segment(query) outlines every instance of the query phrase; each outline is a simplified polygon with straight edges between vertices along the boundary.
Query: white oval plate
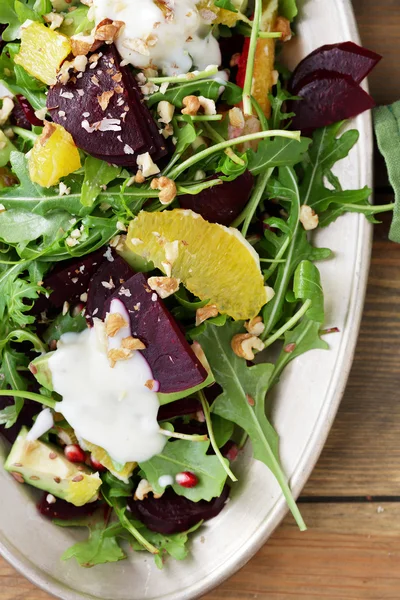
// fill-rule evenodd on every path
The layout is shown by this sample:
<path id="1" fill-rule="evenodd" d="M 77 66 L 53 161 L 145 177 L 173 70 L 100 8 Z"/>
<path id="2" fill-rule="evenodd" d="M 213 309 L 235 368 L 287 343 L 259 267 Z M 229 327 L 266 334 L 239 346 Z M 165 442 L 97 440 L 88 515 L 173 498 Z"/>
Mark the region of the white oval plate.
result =
<path id="1" fill-rule="evenodd" d="M 129 560 L 90 569 L 80 568 L 74 561 L 60 562 L 60 555 L 82 534 L 78 531 L 58 528 L 38 515 L 33 500 L 34 492 L 26 486 L 20 486 L 0 468 L 1 493 L 0 514 L 0 550 L 3 556 L 26 577 L 45 590 L 66 600 L 80 600 L 87 598 L 122 600 L 189 600 L 204 594 L 238 570 L 264 543 L 283 518 L 287 509 L 277 485 L 265 466 L 250 459 L 249 450 L 236 467 L 240 479 L 230 501 L 219 517 L 207 523 L 192 540 L 190 557 L 182 562 L 168 561 L 162 572 L 156 568 L 151 557 L 143 553 L 131 553 Z M 317 235 L 316 245 L 329 247 L 336 253 L 333 259 L 320 264 L 326 301 L 327 326 L 339 326 L 340 334 L 329 336 L 330 351 L 312 351 L 297 359 L 287 368 L 275 393 L 274 423 L 281 437 L 281 458 L 295 495 L 299 494 L 316 462 L 330 429 L 343 392 L 351 365 L 362 312 L 371 245 L 371 228 L 363 216 L 350 213 Z M 305 55 L 322 44 L 359 39 L 349 0 L 307 0 L 304 5 L 303 14 L 297 25 L 298 36 L 291 44 L 291 61 L 294 65 Z M 372 138 L 370 116 L 366 113 L 356 119 L 354 124 L 360 132 L 360 141 L 347 160 L 341 162 L 338 171 L 343 184 L 349 188 L 358 188 L 371 183 L 372 167 Z"/>

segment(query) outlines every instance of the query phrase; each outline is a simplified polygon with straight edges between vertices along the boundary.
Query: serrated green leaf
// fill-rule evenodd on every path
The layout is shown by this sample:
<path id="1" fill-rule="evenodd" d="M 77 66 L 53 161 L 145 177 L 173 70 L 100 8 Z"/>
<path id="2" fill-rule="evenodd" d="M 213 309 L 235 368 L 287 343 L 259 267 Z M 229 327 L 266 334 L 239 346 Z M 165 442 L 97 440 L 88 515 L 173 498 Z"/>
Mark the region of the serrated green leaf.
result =
<path id="1" fill-rule="evenodd" d="M 72 558 L 76 559 L 80 566 L 89 568 L 96 565 L 119 561 L 127 557 L 120 547 L 115 536 L 107 536 L 107 527 L 100 523 L 89 529 L 89 537 L 87 541 L 79 542 L 75 544 L 62 555 L 62 560 L 68 560 Z"/>
<path id="2" fill-rule="evenodd" d="M 249 161 L 248 168 L 255 176 L 263 172 L 263 171 L 272 167 L 291 166 L 297 164 L 301 161 L 311 142 L 310 138 L 301 138 L 300 143 L 299 141 L 280 137 L 273 140 L 263 140 L 259 143 L 257 151 L 250 149 L 247 152 Z"/>
<path id="3" fill-rule="evenodd" d="M 81 194 L 81 202 L 84 207 L 92 207 L 103 188 L 104 187 L 120 176 L 121 168 L 107 163 L 104 161 L 91 156 L 88 156 L 85 161 L 84 170 L 85 168 L 85 174 Z"/>

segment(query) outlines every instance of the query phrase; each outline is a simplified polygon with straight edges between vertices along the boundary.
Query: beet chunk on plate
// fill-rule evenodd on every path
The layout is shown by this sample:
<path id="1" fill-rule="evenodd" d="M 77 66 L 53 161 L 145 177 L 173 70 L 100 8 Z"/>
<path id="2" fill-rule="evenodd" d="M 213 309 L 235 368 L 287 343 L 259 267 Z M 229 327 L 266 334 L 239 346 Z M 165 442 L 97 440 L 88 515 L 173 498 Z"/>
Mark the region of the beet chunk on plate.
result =
<path id="1" fill-rule="evenodd" d="M 128 505 L 131 510 L 133 515 L 142 521 L 148 529 L 167 535 L 182 532 L 188 530 L 202 520 L 208 520 L 218 515 L 223 508 L 229 495 L 230 487 L 226 485 L 223 490 L 221 496 L 210 501 L 202 500 L 198 502 L 194 502 L 182 496 L 178 496 L 171 488 L 167 488 L 161 498 L 155 499 L 151 494 L 145 499 L 141 501 L 128 500 Z"/>
<path id="2" fill-rule="evenodd" d="M 293 73 L 289 83 L 289 89 L 295 96 L 303 85 L 303 81 L 308 77 L 322 70 L 326 70 L 339 74 L 348 75 L 357 83 L 361 83 L 382 58 L 380 55 L 375 53 L 352 42 L 341 43 L 321 46 L 303 59 L 296 68 Z"/>
<path id="3" fill-rule="evenodd" d="M 222 225 L 229 226 L 239 215 L 248 202 L 253 187 L 254 179 L 250 171 L 246 171 L 233 181 L 225 181 L 220 185 L 211 188 L 205 189 L 198 194 L 194 195 L 187 194 L 179 197 L 180 206 L 185 209 L 190 209 L 199 214 L 206 220 L 213 223 L 218 223 Z"/>
<path id="4" fill-rule="evenodd" d="M 144 274 L 138 273 L 132 277 L 124 284 L 108 299 L 105 309 L 108 313 L 112 299 L 118 299 L 123 302 L 130 316 L 131 332 L 133 337 L 139 338 L 147 348 L 141 352 L 151 368 L 154 379 L 158 381 L 160 386 L 158 391 L 164 393 L 178 392 L 198 385 L 205 381 L 207 377 L 206 371 L 188 343 L 175 320 L 157 294 L 150 289 Z"/>
<path id="5" fill-rule="evenodd" d="M 138 155 L 147 152 L 156 160 L 167 154 L 165 142 L 160 134 L 151 114 L 145 105 L 136 81 L 131 72 L 125 67 L 120 67 L 119 58 L 114 46 L 105 47 L 94 68 L 90 68 L 94 63 L 89 63 L 83 74 L 72 75 L 66 84 L 58 83 L 49 90 L 47 101 L 47 107 L 54 121 L 64 127 L 73 137 L 76 145 L 92 155 L 97 156 L 111 163 L 134 167 Z"/>
<path id="6" fill-rule="evenodd" d="M 51 504 L 47 502 L 48 493 L 45 491 L 38 505 L 39 512 L 44 516 L 50 519 L 71 520 L 75 520 L 86 517 L 91 515 L 101 506 L 101 502 L 97 501 L 86 504 L 82 506 L 78 507 L 64 500 L 57 498 L 55 502 Z"/>
<path id="7" fill-rule="evenodd" d="M 299 100 L 290 101 L 288 105 L 289 111 L 296 114 L 291 123 L 291 130 L 301 130 L 303 134 L 309 134 L 315 129 L 354 117 L 361 113 L 374 107 L 375 103 L 370 95 L 366 92 L 349 76 L 320 70 L 317 77 L 313 74 L 310 79 L 306 79 L 303 86 L 298 92 Z"/>

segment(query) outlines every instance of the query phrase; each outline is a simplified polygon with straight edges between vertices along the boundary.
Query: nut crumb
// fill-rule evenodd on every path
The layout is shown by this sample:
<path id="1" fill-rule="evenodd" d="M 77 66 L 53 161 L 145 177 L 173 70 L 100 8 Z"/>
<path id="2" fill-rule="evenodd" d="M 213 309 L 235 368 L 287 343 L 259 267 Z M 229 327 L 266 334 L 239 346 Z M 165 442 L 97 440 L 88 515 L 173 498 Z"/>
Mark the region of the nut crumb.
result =
<path id="1" fill-rule="evenodd" d="M 248 333 L 246 334 L 238 334 L 233 337 L 231 341 L 231 345 L 232 349 L 236 355 L 247 360 L 254 360 L 254 354 L 253 349 L 260 351 L 264 349 L 264 344 L 259 338 L 254 335 Z"/>
<path id="2" fill-rule="evenodd" d="M 176 185 L 174 181 L 164 176 L 160 176 L 162 177 L 152 179 L 150 186 L 152 190 L 160 190 L 159 197 L 161 204 L 166 205 L 171 203 L 175 199 L 177 191 L 176 189 Z"/>
<path id="3" fill-rule="evenodd" d="M 215 304 L 209 304 L 205 306 L 197 309 L 196 312 L 196 326 L 198 326 L 202 323 L 210 318 L 218 316 L 218 310 Z"/>
<path id="4" fill-rule="evenodd" d="M 110 365 L 113 369 L 116 363 L 116 362 L 130 359 L 133 356 L 132 351 L 127 348 L 118 348 L 114 349 L 110 349 L 107 354 L 108 357 L 110 362 Z"/>
<path id="5" fill-rule="evenodd" d="M 262 316 L 258 316 L 244 323 L 244 327 L 248 332 L 249 333 L 256 336 L 260 336 L 263 332 L 265 328 L 265 326 L 262 320 Z"/>
<path id="6" fill-rule="evenodd" d="M 302 205 L 300 209 L 300 221 L 306 231 L 312 230 L 318 227 L 319 221 L 319 217 L 311 207 L 307 205 Z"/>
<path id="7" fill-rule="evenodd" d="M 107 315 L 105 323 L 106 333 L 108 337 L 114 337 L 122 328 L 128 327 L 128 323 L 120 313 L 112 313 Z"/>
<path id="8" fill-rule="evenodd" d="M 150 288 L 156 292 L 160 298 L 164 299 L 177 292 L 180 284 L 180 280 L 173 277 L 156 276 L 148 278 L 148 284 Z"/>
<path id="9" fill-rule="evenodd" d="M 146 347 L 144 343 L 140 340 L 131 336 L 122 339 L 122 348 L 125 348 L 129 350 L 144 350 Z"/>

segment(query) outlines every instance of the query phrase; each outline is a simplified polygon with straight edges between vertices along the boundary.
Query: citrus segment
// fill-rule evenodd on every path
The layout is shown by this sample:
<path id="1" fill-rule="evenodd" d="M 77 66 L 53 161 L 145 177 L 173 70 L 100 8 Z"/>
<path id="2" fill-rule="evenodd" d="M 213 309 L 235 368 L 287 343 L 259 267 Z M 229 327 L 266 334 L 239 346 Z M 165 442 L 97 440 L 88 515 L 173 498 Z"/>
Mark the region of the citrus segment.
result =
<path id="1" fill-rule="evenodd" d="M 102 448 L 85 440 L 81 440 L 81 444 L 83 448 L 91 453 L 93 459 L 101 464 L 113 475 L 117 478 L 125 482 L 127 482 L 137 465 L 137 463 L 133 462 L 126 463 L 125 465 L 119 465 L 115 464 L 106 451 Z"/>
<path id="2" fill-rule="evenodd" d="M 260 269 L 258 256 L 242 235 L 235 229 L 205 221 L 201 216 L 190 210 L 175 209 L 170 211 L 156 212 L 142 212 L 130 223 L 127 242 L 134 252 L 151 261 L 161 270 L 165 272 L 172 270 L 172 276 L 181 280 L 187 289 L 202 300 L 206 299 L 217 307 L 219 312 L 229 315 L 236 320 L 249 319 L 257 315 L 266 301 L 263 277 Z"/>

